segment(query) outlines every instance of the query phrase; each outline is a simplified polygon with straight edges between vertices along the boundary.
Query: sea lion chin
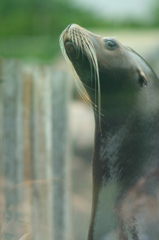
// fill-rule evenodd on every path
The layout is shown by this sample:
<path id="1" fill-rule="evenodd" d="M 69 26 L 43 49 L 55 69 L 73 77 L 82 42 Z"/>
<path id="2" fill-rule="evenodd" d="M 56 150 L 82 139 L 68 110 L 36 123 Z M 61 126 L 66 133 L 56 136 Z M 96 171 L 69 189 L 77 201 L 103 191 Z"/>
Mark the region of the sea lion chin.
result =
<path id="1" fill-rule="evenodd" d="M 159 150 L 158 146 L 159 138 L 159 81 L 154 72 L 149 65 L 138 53 L 111 37 L 102 37 L 91 32 L 73 23 L 67 27 L 60 36 L 60 43 L 62 52 L 65 58 L 70 64 L 82 83 L 89 97 L 89 102 L 93 108 L 95 120 L 95 137 L 93 161 L 93 193 L 92 212 L 88 240 L 100 240 L 105 238 L 107 240 L 133 240 L 146 239 L 154 240 L 159 239 L 158 223 L 159 219 L 158 213 L 152 228 L 152 222 L 145 218 L 146 214 L 150 214 L 153 219 L 153 213 L 159 209 L 159 192 L 156 193 L 156 188 L 151 189 L 153 185 L 159 186 L 159 178 L 152 176 L 158 172 L 159 166 Z M 85 93 L 79 89 L 80 93 L 84 100 L 88 99 Z M 146 205 L 151 198 L 154 204 Z M 148 192 L 147 189 L 153 190 Z"/>

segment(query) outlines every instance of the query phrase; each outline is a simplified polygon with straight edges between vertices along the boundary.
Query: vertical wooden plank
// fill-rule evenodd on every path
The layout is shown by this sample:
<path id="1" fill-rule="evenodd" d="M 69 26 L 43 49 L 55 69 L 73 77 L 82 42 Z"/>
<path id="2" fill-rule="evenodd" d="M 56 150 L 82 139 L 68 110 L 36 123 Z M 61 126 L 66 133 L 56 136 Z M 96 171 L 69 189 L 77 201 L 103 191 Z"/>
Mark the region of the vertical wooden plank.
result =
<path id="1" fill-rule="evenodd" d="M 3 86 L 2 77 L 3 79 L 2 72 L 2 59 L 0 59 L 0 177 L 1 181 L 4 174 L 4 140 L 3 125 L 3 119 L 4 121 L 3 116 Z"/>
<path id="2" fill-rule="evenodd" d="M 3 110 L 3 90 L 2 73 L 2 59 L 0 59 L 0 229 L 4 221 L 5 213 L 5 199 L 4 182 L 4 176 L 5 178 L 4 171 L 4 138 L 3 123 L 4 119 Z M 0 237 L 1 239 L 1 235 Z"/>
<path id="3" fill-rule="evenodd" d="M 4 88 L 4 124 L 5 146 L 4 150 L 5 168 L 5 174 L 6 186 L 7 188 L 11 187 L 16 184 L 15 183 L 15 174 L 16 170 L 15 166 L 16 156 L 16 149 L 17 145 L 16 134 L 16 114 L 17 110 L 15 102 L 16 102 L 17 92 L 16 93 L 17 87 L 17 80 L 15 74 L 15 67 L 16 69 L 15 62 L 12 60 L 8 61 L 3 61 L 3 68 L 2 66 L 3 78 L 5 79 Z"/>
<path id="4" fill-rule="evenodd" d="M 22 102 L 23 96 L 23 72 L 22 74 L 23 65 L 18 60 L 16 64 L 17 66 L 16 72 L 17 84 L 17 88 L 16 93 L 17 95 L 15 104 L 16 104 L 17 111 L 16 120 L 16 134 L 15 138 L 17 139 L 16 158 L 16 173 L 15 171 L 16 184 L 22 183 L 24 180 L 24 171 L 23 152 L 23 138 L 24 140 L 23 131 L 24 126 L 23 123 L 23 100 Z"/>
<path id="5" fill-rule="evenodd" d="M 33 140 L 31 136 L 31 109 L 32 87 L 33 83 L 32 72 L 32 68 L 28 66 L 25 66 L 23 69 L 23 101 L 22 99 L 23 105 L 23 148 L 23 152 L 24 172 L 24 179 L 25 181 L 34 179 L 33 178 L 32 163 L 32 148 Z"/>
<path id="6" fill-rule="evenodd" d="M 68 172 L 69 167 L 68 148 L 69 143 L 68 132 L 68 100 L 69 90 L 68 86 L 69 86 L 67 79 L 66 73 L 62 72 L 52 71 L 52 104 L 53 112 L 52 110 L 53 132 L 53 151 L 52 166 L 54 178 L 57 181 L 54 181 L 53 196 L 53 218 L 54 226 L 53 239 L 63 240 L 70 239 L 70 220 L 69 203 L 68 198 L 70 194 L 69 189 L 69 180 L 70 172 Z"/>
<path id="7" fill-rule="evenodd" d="M 1 181 L 4 174 L 4 140 L 3 125 L 3 119 L 4 121 L 3 116 L 3 89 L 2 74 L 2 59 L 0 59 L 0 177 Z"/>
<path id="8" fill-rule="evenodd" d="M 32 68 L 33 83 L 32 100 L 32 126 L 31 124 L 32 130 L 32 138 L 33 142 L 32 155 L 33 159 L 32 159 L 33 179 L 35 181 L 41 177 L 42 180 L 42 174 L 41 176 L 39 157 L 40 157 L 39 150 L 39 134 L 38 134 L 40 122 L 39 124 L 39 113 L 38 109 L 39 101 L 38 103 L 39 97 L 39 86 L 41 83 L 41 78 L 38 67 Z M 41 216 L 40 212 L 41 204 L 41 197 L 40 193 L 41 193 L 39 186 L 37 187 L 36 188 L 33 184 L 32 199 L 32 217 L 33 239 L 37 240 L 41 240 L 42 236 L 40 229 L 39 230 Z"/>
<path id="9" fill-rule="evenodd" d="M 22 66 L 20 62 L 15 60 L 3 60 L 2 65 L 2 79 L 4 79 L 3 88 L 3 125 L 4 147 L 4 162 L 5 184 L 5 197 L 6 211 L 10 207 L 12 207 L 12 213 L 15 214 L 18 207 L 19 202 L 18 201 L 20 195 L 19 191 L 15 192 L 16 191 L 10 191 L 10 189 L 15 187 L 19 183 L 23 182 L 23 142 L 22 129 L 23 129 L 22 116 Z M 16 237 L 17 232 L 12 232 Z"/>
<path id="10" fill-rule="evenodd" d="M 53 177 L 53 173 L 51 167 L 52 146 L 52 117 L 51 119 L 52 114 L 51 97 L 51 75 L 50 68 L 48 67 L 44 67 L 42 71 L 43 77 L 43 82 L 42 89 L 43 93 L 41 97 L 41 107 L 40 111 L 41 125 L 44 126 L 40 129 L 43 129 L 41 133 L 44 136 L 43 141 L 40 142 L 40 148 L 43 146 L 41 145 L 45 146 L 45 150 L 44 152 L 45 154 L 44 159 L 40 159 L 43 163 L 44 170 L 45 172 L 44 174 L 47 179 L 52 179 Z M 45 161 L 42 160 L 44 160 L 45 158 Z"/>
<path id="11" fill-rule="evenodd" d="M 52 181 L 53 176 L 53 172 L 51 170 L 51 158 L 52 152 L 51 145 L 52 147 L 51 140 L 51 130 L 52 126 L 51 119 L 51 108 L 50 99 L 51 95 L 50 88 L 50 76 L 49 69 L 44 67 L 41 69 L 37 66 L 33 71 L 33 94 L 32 98 L 33 102 L 32 111 L 32 126 L 33 130 L 32 131 L 33 135 L 32 136 L 34 144 L 33 153 L 33 175 L 35 181 L 41 179 L 44 181 L 48 180 Z M 52 238 L 52 200 L 51 202 L 52 194 L 52 185 L 48 184 L 42 185 L 41 183 L 41 187 L 35 189 L 33 193 L 33 221 L 34 229 L 41 225 L 41 222 L 44 222 L 48 227 L 46 231 L 42 228 L 39 229 L 39 231 L 34 232 L 34 238 L 39 240 L 47 237 L 48 239 Z"/>
<path id="12" fill-rule="evenodd" d="M 52 177 L 52 172 L 50 168 L 51 160 L 52 149 L 51 148 L 52 144 L 51 143 L 52 138 L 51 137 L 52 126 L 51 117 L 51 103 L 50 78 L 49 69 L 44 67 L 36 67 L 33 71 L 33 92 L 33 112 L 32 110 L 33 118 L 33 129 L 34 149 L 34 179 L 44 179 Z"/>
<path id="13" fill-rule="evenodd" d="M 23 139 L 22 132 L 22 108 L 21 104 L 22 96 L 22 73 L 21 68 L 22 68 L 21 64 L 17 61 L 11 60 L 4 60 L 2 68 L 2 74 L 4 81 L 3 97 L 4 103 L 4 149 L 5 171 L 5 175 L 7 187 L 11 187 L 16 184 L 23 181 L 23 171 L 22 150 Z"/>
<path id="14" fill-rule="evenodd" d="M 51 101 L 51 75 L 50 68 L 45 66 L 42 70 L 43 79 L 43 83 L 42 88 L 43 93 L 41 97 L 41 106 L 40 110 L 41 126 L 42 131 L 41 133 L 43 137 L 43 141 L 40 142 L 40 148 L 42 148 L 42 144 L 45 148 L 43 159 L 41 159 L 41 162 L 43 162 L 44 173 L 45 179 L 49 180 L 49 184 L 45 185 L 45 189 L 44 190 L 46 199 L 43 203 L 43 208 L 42 206 L 43 211 L 42 215 L 45 223 L 48 227 L 48 231 L 45 235 L 48 239 L 52 239 L 53 229 L 53 219 L 52 215 L 53 211 L 52 204 L 52 200 L 53 180 L 53 172 L 51 167 L 52 147 L 52 123 L 51 118 L 52 114 Z"/>
<path id="15" fill-rule="evenodd" d="M 39 140 L 38 131 L 39 127 L 38 110 L 38 96 L 40 79 L 39 78 L 38 67 L 34 67 L 33 69 L 32 67 L 32 77 L 33 81 L 32 94 L 32 101 L 31 117 L 31 121 L 32 145 L 32 160 L 33 178 L 34 180 L 38 179 L 39 174 L 38 172 L 39 168 L 38 164 L 39 154 L 38 149 L 39 151 L 38 144 Z"/>
<path id="16" fill-rule="evenodd" d="M 62 72 L 63 77 L 62 79 L 63 83 L 62 83 L 64 91 L 65 91 L 66 103 L 67 101 L 66 109 L 67 121 L 65 142 L 66 148 L 65 168 L 65 183 L 64 202 L 64 207 L 65 211 L 64 218 L 64 229 L 65 235 L 64 239 L 67 240 L 73 239 L 72 230 L 72 225 L 71 206 L 71 144 L 70 127 L 69 122 L 70 124 L 69 115 L 69 107 L 71 96 L 72 86 L 72 82 L 69 74 L 64 71 L 65 72 Z"/>

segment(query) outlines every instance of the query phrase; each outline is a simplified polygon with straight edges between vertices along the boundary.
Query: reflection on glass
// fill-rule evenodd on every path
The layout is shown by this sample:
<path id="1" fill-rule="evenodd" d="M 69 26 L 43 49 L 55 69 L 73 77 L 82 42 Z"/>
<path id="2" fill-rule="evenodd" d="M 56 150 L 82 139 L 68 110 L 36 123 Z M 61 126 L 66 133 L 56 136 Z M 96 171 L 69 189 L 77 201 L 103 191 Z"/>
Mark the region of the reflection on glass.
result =
<path id="1" fill-rule="evenodd" d="M 48 182 L 42 181 L 37 182 L 30 182 L 18 185 L 6 193 L 6 204 L 5 219 L 2 225 L 1 230 L 1 235 L 3 240 L 32 239 L 34 239 L 40 236 L 39 239 L 41 239 L 45 236 L 46 237 L 51 238 L 52 224 L 52 211 L 51 213 L 52 205 L 52 181 Z M 49 208 L 49 214 L 47 208 Z"/>

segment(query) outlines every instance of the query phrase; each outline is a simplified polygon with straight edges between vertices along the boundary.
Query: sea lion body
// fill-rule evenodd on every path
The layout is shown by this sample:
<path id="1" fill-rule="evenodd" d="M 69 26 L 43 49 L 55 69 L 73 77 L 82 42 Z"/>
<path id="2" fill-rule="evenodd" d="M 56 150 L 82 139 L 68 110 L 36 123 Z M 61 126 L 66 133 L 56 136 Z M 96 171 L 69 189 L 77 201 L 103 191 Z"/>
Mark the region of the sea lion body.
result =
<path id="1" fill-rule="evenodd" d="M 159 212 L 153 217 L 154 212 L 159 211 L 159 194 L 158 188 L 153 186 L 159 186 L 159 178 L 158 174 L 159 164 L 159 151 L 158 147 L 159 139 L 159 82 L 155 74 L 146 61 L 130 48 L 122 44 L 114 38 L 104 38 L 88 31 L 73 23 L 62 33 L 60 42 L 65 57 L 72 65 L 83 84 L 89 96 L 94 111 L 95 121 L 95 137 L 93 163 L 93 198 L 91 222 L 89 231 L 88 240 L 128 240 L 132 239 L 137 240 L 157 240 L 159 237 L 158 225 L 159 219 Z M 152 217 L 148 220 L 147 214 Z"/>

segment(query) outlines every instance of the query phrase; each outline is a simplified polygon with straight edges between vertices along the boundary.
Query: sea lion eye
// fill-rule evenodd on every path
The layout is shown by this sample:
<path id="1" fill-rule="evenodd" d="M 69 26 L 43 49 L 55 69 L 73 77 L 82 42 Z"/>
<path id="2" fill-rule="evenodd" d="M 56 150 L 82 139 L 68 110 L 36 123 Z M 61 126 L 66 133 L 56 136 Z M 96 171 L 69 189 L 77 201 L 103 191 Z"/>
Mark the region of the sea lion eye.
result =
<path id="1" fill-rule="evenodd" d="M 115 49 L 116 47 L 116 43 L 114 41 L 110 40 L 105 40 L 106 47 L 111 50 Z"/>

